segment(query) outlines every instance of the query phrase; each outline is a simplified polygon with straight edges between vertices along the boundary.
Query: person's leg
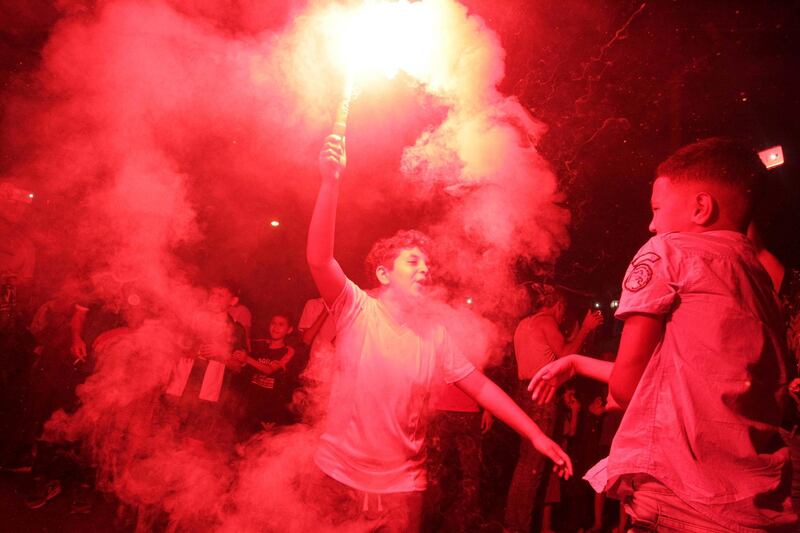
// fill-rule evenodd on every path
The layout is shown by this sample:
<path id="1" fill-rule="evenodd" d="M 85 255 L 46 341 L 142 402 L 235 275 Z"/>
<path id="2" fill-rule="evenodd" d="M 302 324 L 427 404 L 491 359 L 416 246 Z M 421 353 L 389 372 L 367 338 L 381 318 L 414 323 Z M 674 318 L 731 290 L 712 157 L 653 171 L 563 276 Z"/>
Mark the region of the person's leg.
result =
<path id="1" fill-rule="evenodd" d="M 789 449 L 792 468 L 792 475 L 791 496 L 793 509 L 796 514 L 800 515 L 800 428 L 795 428 L 794 432 L 781 431 L 782 436 Z"/>
<path id="2" fill-rule="evenodd" d="M 617 527 L 614 528 L 614 533 L 624 533 L 628 520 L 628 516 L 623 502 L 618 502 L 619 514 Z"/>
<path id="3" fill-rule="evenodd" d="M 530 442 L 523 439 L 520 444 L 520 455 L 509 490 L 504 521 L 507 530 L 527 533 L 530 531 L 533 510 L 537 493 L 547 467 L 547 463 L 544 456 L 535 450 Z M 531 402 L 527 388 L 522 386 L 517 396 L 517 401 L 546 435 L 552 435 L 555 423 L 555 406 L 551 404 L 544 406 L 536 406 Z"/>
<path id="4" fill-rule="evenodd" d="M 552 515 L 553 503 L 546 503 L 543 508 L 542 513 L 541 531 L 544 533 L 552 533 Z"/>
<path id="5" fill-rule="evenodd" d="M 342 528 L 344 524 L 352 525 L 355 532 L 355 524 L 362 520 L 360 503 L 358 495 L 363 494 L 343 484 L 328 476 L 319 470 L 315 470 L 307 479 L 303 490 L 305 501 L 309 502 L 310 511 L 315 514 L 321 525 L 321 530 L 334 530 Z"/>
<path id="6" fill-rule="evenodd" d="M 424 494 L 423 503 L 423 526 L 425 532 L 435 532 L 441 530 L 444 518 L 443 514 L 444 498 L 444 484 L 447 476 L 445 472 L 450 439 L 447 429 L 448 422 L 447 417 L 448 412 L 437 412 L 434 416 L 428 429 L 426 466 L 428 481 L 428 487 Z"/>
<path id="7" fill-rule="evenodd" d="M 461 478 L 461 493 L 451 511 L 453 521 L 458 531 L 477 531 L 480 526 L 481 517 L 478 497 L 480 477 L 480 413 L 458 413 L 460 433 L 455 439 L 456 450 L 458 455 Z"/>
<path id="8" fill-rule="evenodd" d="M 594 493 L 594 519 L 593 524 L 591 530 L 593 532 L 599 532 L 602 530 L 603 522 L 603 513 L 605 501 L 605 493 Z"/>
<path id="9" fill-rule="evenodd" d="M 424 492 L 407 492 L 393 494 L 377 495 L 371 494 L 367 496 L 370 500 L 369 506 L 372 507 L 377 500 L 381 515 L 371 520 L 373 524 L 371 531 L 383 533 L 414 533 L 419 532 L 422 524 L 422 512 L 424 496 Z"/>

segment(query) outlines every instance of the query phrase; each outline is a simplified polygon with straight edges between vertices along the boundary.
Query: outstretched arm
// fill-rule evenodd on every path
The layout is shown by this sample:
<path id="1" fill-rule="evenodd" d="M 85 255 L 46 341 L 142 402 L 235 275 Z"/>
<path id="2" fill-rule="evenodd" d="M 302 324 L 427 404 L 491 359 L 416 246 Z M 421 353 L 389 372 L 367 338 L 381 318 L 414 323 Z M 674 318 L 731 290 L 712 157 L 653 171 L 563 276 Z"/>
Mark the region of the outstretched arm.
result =
<path id="1" fill-rule="evenodd" d="M 328 305 L 332 305 L 344 288 L 346 278 L 340 266 L 333 256 L 336 214 L 339 190 L 339 179 L 346 165 L 345 140 L 337 135 L 329 135 L 326 139 L 319 157 L 319 164 L 321 183 L 310 224 L 307 245 L 307 260 L 315 283 L 323 299 Z"/>
<path id="2" fill-rule="evenodd" d="M 248 365 L 254 368 L 264 375 L 271 375 L 284 368 L 276 361 L 272 361 L 265 363 L 253 358 L 242 350 L 235 350 L 230 357 L 241 365 Z"/>
<path id="3" fill-rule="evenodd" d="M 577 354 L 570 354 L 556 360 L 542 367 L 534 376 L 527 389 L 532 392 L 532 399 L 539 404 L 545 404 L 553 399 L 558 388 L 576 374 L 603 382 L 608 382 L 613 368 L 613 363 L 608 362 Z"/>
<path id="4" fill-rule="evenodd" d="M 542 431 L 530 417 L 501 389 L 477 369 L 466 377 L 455 383 L 460 389 L 475 400 L 483 407 L 524 437 L 530 440 L 535 448 L 553 461 L 560 476 L 567 478 L 572 475 L 572 464 L 566 453 Z"/>
<path id="5" fill-rule="evenodd" d="M 549 402 L 554 396 L 557 389 L 565 382 L 576 374 L 600 381 L 609 383 L 609 399 L 614 407 L 626 408 L 631 400 L 649 360 L 662 338 L 664 326 L 664 318 L 660 316 L 640 314 L 635 314 L 628 317 L 625 321 L 616 362 L 612 363 L 576 354 L 571 354 L 546 365 L 535 374 L 527 389 L 532 392 L 532 399 L 540 404 Z"/>

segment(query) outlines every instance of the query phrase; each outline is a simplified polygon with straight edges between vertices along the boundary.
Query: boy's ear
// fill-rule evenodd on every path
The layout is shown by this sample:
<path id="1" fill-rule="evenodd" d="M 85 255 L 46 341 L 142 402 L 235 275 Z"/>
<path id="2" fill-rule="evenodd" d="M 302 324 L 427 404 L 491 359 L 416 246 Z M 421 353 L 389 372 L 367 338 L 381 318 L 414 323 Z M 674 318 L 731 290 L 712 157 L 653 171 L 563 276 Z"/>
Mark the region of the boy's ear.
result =
<path id="1" fill-rule="evenodd" d="M 714 221 L 718 215 L 718 208 L 717 203 L 713 196 L 707 192 L 700 192 L 695 195 L 691 218 L 692 222 L 700 226 L 707 226 L 714 222 Z"/>
<path id="2" fill-rule="evenodd" d="M 375 273 L 377 278 L 382 285 L 388 285 L 390 281 L 388 274 L 388 270 L 383 265 L 379 265 L 376 269 Z"/>

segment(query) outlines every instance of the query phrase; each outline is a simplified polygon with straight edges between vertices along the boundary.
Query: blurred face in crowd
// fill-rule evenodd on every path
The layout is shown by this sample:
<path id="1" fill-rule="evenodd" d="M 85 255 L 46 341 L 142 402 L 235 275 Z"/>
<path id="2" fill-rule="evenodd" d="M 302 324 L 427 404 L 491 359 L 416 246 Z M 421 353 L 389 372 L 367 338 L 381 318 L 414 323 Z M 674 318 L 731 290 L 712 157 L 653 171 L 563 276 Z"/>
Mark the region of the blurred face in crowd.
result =
<path id="1" fill-rule="evenodd" d="M 383 286 L 404 295 L 415 297 L 419 297 L 423 294 L 425 286 L 430 278 L 428 266 L 428 258 L 419 247 L 415 247 L 402 250 L 395 259 L 390 270 L 382 266 L 377 269 L 376 275 Z"/>
<path id="2" fill-rule="evenodd" d="M 272 317 L 269 327 L 269 332 L 271 340 L 281 340 L 291 333 L 292 328 L 287 317 L 276 315 Z"/>
<path id="3" fill-rule="evenodd" d="M 219 313 L 226 312 L 235 304 L 237 299 L 230 289 L 223 287 L 215 287 L 211 289 L 208 300 L 208 307 L 210 311 Z"/>

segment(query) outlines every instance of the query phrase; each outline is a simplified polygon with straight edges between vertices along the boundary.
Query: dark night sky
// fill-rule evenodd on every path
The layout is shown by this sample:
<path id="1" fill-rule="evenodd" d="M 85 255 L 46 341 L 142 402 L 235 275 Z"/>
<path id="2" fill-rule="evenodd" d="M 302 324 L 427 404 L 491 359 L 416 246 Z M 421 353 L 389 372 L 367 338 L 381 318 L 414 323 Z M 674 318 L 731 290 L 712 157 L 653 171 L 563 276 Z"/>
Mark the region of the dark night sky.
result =
<path id="1" fill-rule="evenodd" d="M 776 199 L 772 241 L 780 256 L 797 265 L 800 251 L 796 235 L 798 186 L 795 158 L 798 153 L 798 58 L 791 43 L 797 43 L 800 6 L 795 2 L 720 1 L 716 2 L 670 1 L 639 2 L 599 0 L 536 1 L 502 0 L 494 2 L 466 1 L 467 6 L 499 34 L 507 53 L 504 92 L 514 95 L 550 128 L 538 147 L 558 173 L 573 213 L 572 247 L 558 262 L 555 276 L 565 284 L 611 298 L 632 254 L 647 239 L 649 184 L 656 164 L 677 147 L 707 135 L 740 136 L 760 148 L 782 143 L 788 164 L 773 173 Z M 311 292 L 302 252 L 310 199 L 298 199 L 273 207 L 283 219 L 282 233 L 264 233 L 252 249 L 228 251 L 240 254 L 249 268 L 239 274 L 251 304 L 265 287 L 273 294 L 290 294 L 299 303 Z M 45 0 L 20 2 L 0 2 L 0 82 L 6 90 L 38 66 L 39 51 L 59 13 Z M 339 232 L 363 231 L 369 238 L 427 215 L 389 207 L 371 228 L 359 228 L 344 215 Z M 294 2 L 274 2 L 260 23 L 261 27 L 279 27 Z M 209 246 L 225 254 L 225 229 L 208 220 Z M 365 243 L 342 261 L 355 264 L 369 243 Z M 0 147 L 0 171 L 11 165 L 8 153 Z"/>
<path id="2" fill-rule="evenodd" d="M 788 163 L 771 175 L 787 200 L 774 222 L 774 245 L 789 263 L 798 263 L 798 240 L 792 231 L 797 225 L 797 179 L 793 156 L 798 150 L 798 61 L 792 45 L 798 34 L 798 3 L 789 2 L 600 2 L 547 2 L 519 3 L 487 18 L 501 34 L 508 52 L 508 88 L 551 128 L 539 147 L 560 173 L 575 217 L 572 249 L 561 258 L 559 272 L 569 283 L 591 289 L 615 288 L 631 255 L 647 237 L 649 185 L 656 164 L 676 148 L 705 136 L 720 135 L 741 137 L 760 149 L 782 143 Z"/>

